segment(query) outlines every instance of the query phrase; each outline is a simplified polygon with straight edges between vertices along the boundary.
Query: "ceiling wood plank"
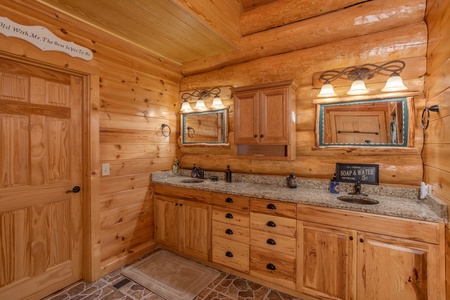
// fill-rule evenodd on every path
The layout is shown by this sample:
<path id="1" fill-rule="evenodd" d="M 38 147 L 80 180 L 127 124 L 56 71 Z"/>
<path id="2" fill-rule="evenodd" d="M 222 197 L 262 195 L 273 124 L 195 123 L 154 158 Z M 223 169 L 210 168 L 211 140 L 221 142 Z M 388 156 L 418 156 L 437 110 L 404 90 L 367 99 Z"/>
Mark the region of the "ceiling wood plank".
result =
<path id="1" fill-rule="evenodd" d="M 36 0 L 40 3 L 76 19 L 81 20 L 89 25 L 99 29 L 106 33 L 180 63 L 214 55 L 228 51 L 235 50 L 237 47 L 216 30 L 211 29 L 208 24 L 192 14 L 186 12 L 186 8 L 180 6 L 177 1 L 159 0 L 150 1 L 142 0 L 104 0 L 90 1 L 68 0 Z"/>

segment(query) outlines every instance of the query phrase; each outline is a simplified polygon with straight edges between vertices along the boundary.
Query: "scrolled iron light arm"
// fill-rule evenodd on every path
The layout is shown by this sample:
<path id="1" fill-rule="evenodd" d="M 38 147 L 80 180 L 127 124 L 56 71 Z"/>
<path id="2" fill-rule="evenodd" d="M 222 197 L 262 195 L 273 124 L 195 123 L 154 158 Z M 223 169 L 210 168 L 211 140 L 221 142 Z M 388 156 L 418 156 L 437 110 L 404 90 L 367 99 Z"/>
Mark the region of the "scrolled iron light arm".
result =
<path id="1" fill-rule="evenodd" d="M 375 73 L 382 72 L 387 72 L 391 75 L 400 73 L 404 69 L 406 65 L 404 61 L 399 60 L 395 60 L 380 65 L 372 64 L 366 64 L 359 66 L 354 66 L 348 67 L 340 71 L 333 70 L 329 70 L 322 73 L 319 78 L 327 83 L 329 83 L 334 80 L 342 76 L 346 76 L 348 79 L 353 81 L 358 79 L 363 80 L 369 79 L 373 77 Z"/>
<path id="2" fill-rule="evenodd" d="M 206 98 L 210 96 L 210 95 L 217 96 L 221 93 L 221 89 L 217 87 L 215 87 L 208 90 L 196 90 L 191 93 L 186 92 L 181 95 L 181 99 L 184 100 L 182 101 L 190 99 L 191 97 L 200 98 Z"/>

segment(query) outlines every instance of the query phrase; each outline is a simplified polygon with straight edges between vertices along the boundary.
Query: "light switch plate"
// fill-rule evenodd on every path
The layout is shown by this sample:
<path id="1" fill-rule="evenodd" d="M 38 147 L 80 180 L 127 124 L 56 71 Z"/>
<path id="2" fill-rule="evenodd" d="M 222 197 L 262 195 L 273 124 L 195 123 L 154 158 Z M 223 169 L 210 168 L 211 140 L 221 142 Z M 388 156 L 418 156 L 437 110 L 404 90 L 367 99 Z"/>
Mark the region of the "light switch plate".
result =
<path id="1" fill-rule="evenodd" d="M 102 164 L 102 176 L 109 176 L 110 174 L 110 164 L 108 163 L 104 163 L 106 164 Z"/>

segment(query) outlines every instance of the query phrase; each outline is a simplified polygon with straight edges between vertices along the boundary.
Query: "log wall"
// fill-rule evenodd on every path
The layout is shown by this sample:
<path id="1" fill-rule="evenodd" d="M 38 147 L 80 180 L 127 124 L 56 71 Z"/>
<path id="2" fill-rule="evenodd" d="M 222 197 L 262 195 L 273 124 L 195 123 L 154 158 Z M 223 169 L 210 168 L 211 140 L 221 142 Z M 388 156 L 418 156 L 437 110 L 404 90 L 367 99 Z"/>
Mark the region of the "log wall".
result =
<path id="1" fill-rule="evenodd" d="M 86 117 L 90 116 L 90 145 L 86 145 L 85 152 L 90 152 L 91 164 L 89 172 L 91 176 L 82 188 L 85 192 L 90 189 L 90 194 L 85 194 L 85 214 L 92 226 L 89 232 L 85 232 L 86 262 L 84 269 L 89 271 L 85 278 L 93 280 L 148 252 L 154 246 L 153 229 L 153 206 L 149 181 L 150 172 L 170 169 L 176 156 L 176 138 L 178 134 L 177 118 L 179 107 L 178 95 L 181 76 L 178 65 L 167 62 L 115 39 L 55 12 L 42 8 L 33 1 L 23 6 L 9 0 L 0 4 L 0 14 L 19 24 L 30 26 L 35 25 L 43 26 L 64 40 L 71 41 L 94 51 L 94 59 L 90 61 L 73 58 L 64 53 L 54 52 L 43 52 L 27 42 L 14 38 L 8 38 L 0 34 L 0 54 L 17 58 L 22 57 L 43 63 L 78 71 L 88 77 L 90 88 L 90 106 L 86 110 Z M 172 132 L 169 137 L 162 136 L 160 129 L 163 123 L 171 126 Z M 104 162 L 110 164 L 111 176 L 101 176 L 101 166 Z"/>
<path id="2" fill-rule="evenodd" d="M 296 133 L 296 160 L 292 162 L 269 161 L 237 159 L 234 154 L 233 133 L 233 106 L 230 107 L 230 136 L 231 145 L 228 149 L 182 148 L 181 164 L 188 169 L 195 163 L 204 169 L 225 170 L 226 165 L 230 165 L 235 172 L 286 175 L 293 171 L 298 177 L 328 179 L 332 177 L 336 162 L 351 163 L 372 163 L 380 165 L 380 184 L 386 184 L 418 187 L 423 175 L 422 161 L 420 153 L 422 146 L 422 134 L 419 120 L 424 101 L 423 92 L 423 78 L 426 69 L 427 27 L 424 21 L 426 0 L 404 1 L 373 0 L 375 1 L 361 1 L 356 5 L 334 10 L 321 15 L 312 10 L 310 15 L 292 13 L 293 19 L 291 23 L 271 29 L 254 26 L 247 30 L 248 22 L 241 23 L 243 32 L 259 31 L 244 37 L 241 41 L 241 49 L 248 49 L 237 53 L 233 56 L 229 54 L 183 64 L 182 71 L 186 76 L 182 79 L 180 90 L 185 91 L 216 86 L 232 86 L 236 87 L 294 79 L 300 84 L 296 92 L 296 112 L 297 116 Z M 408 149 L 353 148 L 321 149 L 316 148 L 315 133 L 316 106 L 312 103 L 319 92 L 319 88 L 313 85 L 314 74 L 331 69 L 339 69 L 354 65 L 369 63 L 380 63 L 401 58 L 414 64 L 412 71 L 402 74 L 405 84 L 412 90 L 419 91 L 419 96 L 415 97 L 416 120 L 413 147 Z M 267 5 L 259 6 L 257 10 L 261 20 L 270 15 L 270 9 L 276 2 Z M 367 85 L 369 89 L 381 89 L 388 78 L 384 77 L 379 81 L 374 78 Z M 350 81 L 347 86 L 336 89 L 342 92 L 349 89 Z M 304 32 L 302 25 L 309 27 L 309 32 Z M 269 48 L 261 47 L 267 43 Z M 253 12 L 248 10 L 247 16 Z M 318 6 L 321 1 L 315 1 Z"/>
<path id="3" fill-rule="evenodd" d="M 431 118 L 428 129 L 424 133 L 424 148 L 423 152 L 424 172 L 424 181 L 432 186 L 432 194 L 450 205 L 450 82 L 448 79 L 450 75 L 450 45 L 448 41 L 450 38 L 450 20 L 449 16 L 450 8 L 450 2 L 445 0 L 434 0 L 429 2 L 426 17 L 429 33 L 429 42 L 427 58 L 427 76 L 425 80 L 425 91 L 427 95 L 426 108 L 435 105 L 439 105 L 439 112 L 430 114 Z M 446 273 L 446 288 L 447 298 L 450 293 L 450 228 L 447 223 L 446 230 L 446 247 L 445 251 Z"/>

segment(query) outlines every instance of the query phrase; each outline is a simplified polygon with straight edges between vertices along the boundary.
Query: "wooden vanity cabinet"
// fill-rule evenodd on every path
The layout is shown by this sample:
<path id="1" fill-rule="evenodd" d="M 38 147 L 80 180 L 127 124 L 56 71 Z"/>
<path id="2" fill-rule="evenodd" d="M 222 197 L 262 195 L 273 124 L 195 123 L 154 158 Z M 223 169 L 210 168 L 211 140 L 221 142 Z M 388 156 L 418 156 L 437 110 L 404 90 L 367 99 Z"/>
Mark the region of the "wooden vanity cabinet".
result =
<path id="1" fill-rule="evenodd" d="M 441 224 L 388 217 L 331 209 L 298 205 L 297 210 L 299 220 L 297 226 L 298 240 L 297 291 L 320 298 L 347 299 L 444 299 L 444 277 L 442 269 L 442 244 Z"/>
<path id="2" fill-rule="evenodd" d="M 245 87 L 241 87 L 232 89 L 234 96 L 234 130 L 235 144 L 237 148 L 237 155 L 242 157 L 246 156 L 256 158 L 287 159 L 291 160 L 295 159 L 295 93 L 292 80 L 283 82 Z"/>
<path id="3" fill-rule="evenodd" d="M 249 273 L 249 199 L 248 197 L 218 193 L 213 193 L 213 202 L 214 206 L 212 212 L 212 261 L 245 273 Z"/>
<path id="4" fill-rule="evenodd" d="M 295 289 L 296 273 L 296 205 L 292 203 L 251 198 L 250 203 L 250 275 L 266 280 L 293 290 Z"/>
<path id="5" fill-rule="evenodd" d="M 155 197 L 155 216 L 156 242 L 191 257 L 206 261 L 210 259 L 211 239 L 211 192 L 197 191 L 182 188 L 160 185 L 154 185 Z"/>

